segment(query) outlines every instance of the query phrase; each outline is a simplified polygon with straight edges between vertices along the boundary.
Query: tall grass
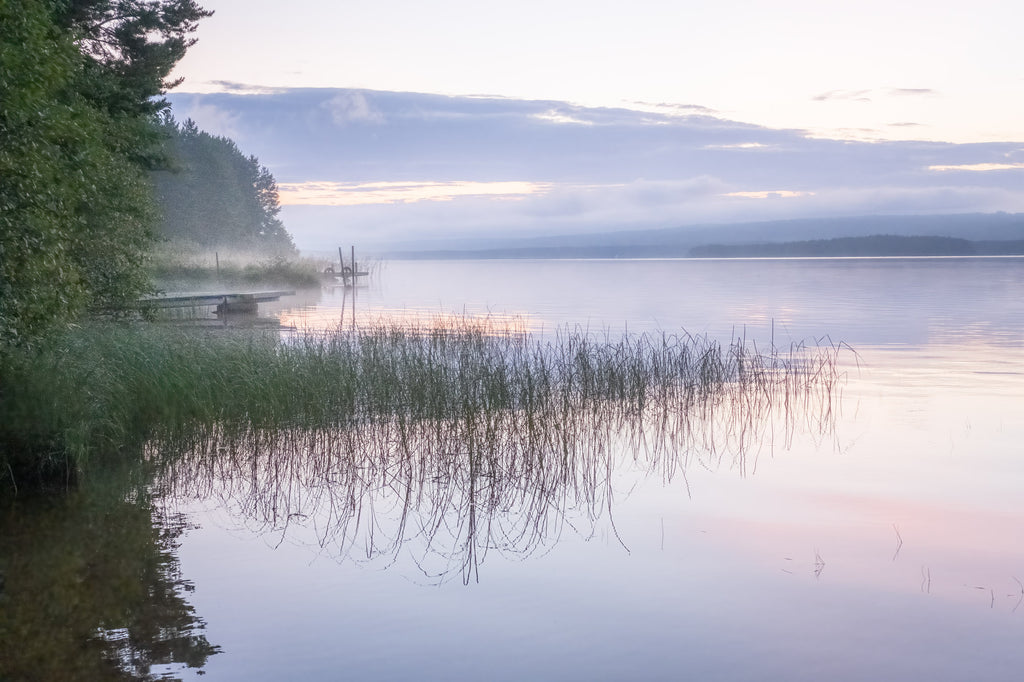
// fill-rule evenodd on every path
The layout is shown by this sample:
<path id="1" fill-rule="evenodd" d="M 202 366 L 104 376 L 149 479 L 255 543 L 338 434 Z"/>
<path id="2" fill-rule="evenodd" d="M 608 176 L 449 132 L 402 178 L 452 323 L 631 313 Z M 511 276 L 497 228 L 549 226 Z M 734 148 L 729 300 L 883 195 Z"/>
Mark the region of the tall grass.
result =
<path id="1" fill-rule="evenodd" d="M 574 329 L 544 339 L 469 325 L 398 328 L 380 326 L 345 332 L 310 333 L 283 340 L 278 335 L 169 329 L 145 325 L 94 325 L 70 331 L 36 352 L 10 355 L 3 363 L 0 411 L 0 476 L 15 484 L 23 471 L 60 465 L 70 472 L 85 472 L 99 460 L 142 451 L 173 451 L 187 459 L 180 446 L 234 450 L 281 439 L 328 438 L 345 456 L 331 465 L 362 466 L 366 457 L 417 465 L 420 478 L 473 452 L 470 465 L 523 483 L 557 465 L 573 475 L 592 475 L 576 469 L 575 453 L 581 446 L 602 448 L 611 436 L 622 434 L 680 452 L 697 446 L 720 453 L 743 444 L 760 415 L 776 406 L 792 419 L 810 415 L 827 420 L 838 381 L 834 347 L 759 351 L 740 340 L 725 346 L 704 337 L 663 335 L 602 338 Z"/>
<path id="2" fill-rule="evenodd" d="M 489 552 L 522 557 L 546 550 L 567 530 L 587 536 L 603 521 L 615 532 L 612 510 L 616 478 L 625 467 L 671 479 L 691 465 L 744 467 L 768 436 L 790 437 L 801 419 L 812 433 L 828 433 L 842 380 L 836 369 L 836 347 L 793 347 L 761 353 L 741 340 L 726 346 L 703 337 L 662 335 L 603 338 L 567 329 L 549 341 L 479 328 L 382 329 L 304 337 L 279 349 L 313 362 L 313 377 L 329 384 L 334 376 L 344 393 L 317 383 L 313 408 L 291 405 L 278 414 L 305 414 L 307 421 L 278 421 L 271 429 L 251 421 L 211 424 L 172 442 L 150 441 L 148 455 L 158 466 L 158 485 L 170 498 L 215 499 L 258 531 L 299 538 L 340 559 L 393 562 L 410 556 L 429 581 L 474 580 Z"/>

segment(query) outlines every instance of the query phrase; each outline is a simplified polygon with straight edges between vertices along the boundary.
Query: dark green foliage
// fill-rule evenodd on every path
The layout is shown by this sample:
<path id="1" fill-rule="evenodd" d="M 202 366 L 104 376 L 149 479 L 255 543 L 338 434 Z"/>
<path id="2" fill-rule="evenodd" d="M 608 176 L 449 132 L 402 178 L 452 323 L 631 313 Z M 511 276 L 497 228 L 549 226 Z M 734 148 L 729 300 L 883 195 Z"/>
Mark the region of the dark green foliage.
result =
<path id="1" fill-rule="evenodd" d="M 161 95 L 166 75 L 191 41 L 187 37 L 203 13 L 189 0 L 169 2 L 5 0 L 0 6 L 0 350 L 29 343 L 87 310 L 125 311 L 149 286 L 145 263 L 156 215 L 145 169 L 160 162 L 159 133 L 151 115 L 165 104 L 151 98 Z"/>
<path id="2" fill-rule="evenodd" d="M 71 146 L 66 141 L 76 137 L 75 117 L 84 113 L 64 104 L 56 104 L 75 70 L 76 54 L 74 47 L 49 24 L 44 5 L 30 0 L 10 0 L 0 5 L 0 202 L 0 347 L 28 338 L 79 308 L 85 299 L 84 282 L 75 270 L 65 267 L 74 249 L 69 237 L 73 227 L 75 195 L 62 180 L 75 157 L 89 152 L 89 143 Z"/>
<path id="3" fill-rule="evenodd" d="M 121 309 L 148 287 L 142 256 L 150 242 L 151 202 L 145 174 L 127 161 L 110 140 L 131 137 L 122 122 L 95 108 L 73 89 L 82 61 L 72 42 L 49 24 L 41 3 L 13 0 L 0 7 L 0 181 L 0 348 L 26 342 L 87 308 Z"/>
<path id="4" fill-rule="evenodd" d="M 228 247 L 278 255 L 293 255 L 296 249 L 278 216 L 280 209 L 276 182 L 269 170 L 254 156 L 246 157 L 230 139 L 201 132 L 191 119 L 180 126 L 168 116 L 164 128 L 170 138 L 173 169 L 152 173 L 162 213 L 160 231 L 165 238 L 192 242 L 208 248 Z"/>
<path id="5" fill-rule="evenodd" d="M 153 115 L 167 108 L 167 102 L 157 97 L 181 81 L 169 82 L 165 79 L 195 40 L 192 36 L 200 19 L 210 16 L 212 12 L 202 9 L 194 0 L 54 0 L 54 17 L 56 24 L 72 36 L 83 54 L 89 57 L 83 76 L 93 87 L 81 90 L 94 103 L 106 111 L 137 116 Z"/>

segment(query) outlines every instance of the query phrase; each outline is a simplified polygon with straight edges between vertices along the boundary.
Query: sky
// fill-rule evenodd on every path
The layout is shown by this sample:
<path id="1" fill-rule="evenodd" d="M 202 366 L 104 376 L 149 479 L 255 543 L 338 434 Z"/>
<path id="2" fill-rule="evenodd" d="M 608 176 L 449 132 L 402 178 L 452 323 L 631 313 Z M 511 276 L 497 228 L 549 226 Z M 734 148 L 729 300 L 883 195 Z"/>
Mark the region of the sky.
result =
<path id="1" fill-rule="evenodd" d="M 257 154 L 282 184 L 285 221 L 301 245 L 312 249 L 337 229 L 362 230 L 362 237 L 382 241 L 483 231 L 544 232 L 857 213 L 1024 210 L 1019 184 L 1024 187 L 1024 62 L 1016 40 L 1024 20 L 1024 3 L 992 0 L 973 2 L 805 2 L 796 0 L 696 2 L 525 0 L 505 4 L 462 1 L 345 3 L 297 0 L 286 5 L 258 0 L 208 0 L 202 4 L 216 13 L 199 25 L 198 40 L 173 73 L 186 81 L 171 93 L 177 118 L 193 117 L 205 130 L 234 137 L 244 152 Z"/>

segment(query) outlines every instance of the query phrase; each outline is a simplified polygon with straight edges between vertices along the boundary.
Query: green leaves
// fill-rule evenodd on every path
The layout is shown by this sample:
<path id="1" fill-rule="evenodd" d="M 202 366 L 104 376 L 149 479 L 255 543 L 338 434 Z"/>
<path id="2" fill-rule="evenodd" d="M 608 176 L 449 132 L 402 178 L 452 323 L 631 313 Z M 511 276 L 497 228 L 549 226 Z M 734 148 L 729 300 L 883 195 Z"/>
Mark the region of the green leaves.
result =
<path id="1" fill-rule="evenodd" d="M 197 19 L 209 15 L 190 0 L 63 0 L 5 0 L 0 3 L 0 353 L 11 346 L 26 344 L 74 320 L 83 310 L 127 311 L 149 287 L 145 267 L 157 215 L 146 170 L 162 163 L 161 137 L 153 113 L 166 106 L 151 99 L 163 92 L 164 79 L 189 44 Z"/>
<path id="2" fill-rule="evenodd" d="M 91 67 L 85 75 L 94 87 L 86 90 L 97 104 L 112 112 L 124 112 L 139 115 L 151 115 L 167 108 L 166 102 L 155 98 L 177 83 L 165 81 L 173 67 L 196 40 L 191 37 L 199 21 L 213 13 L 203 9 L 193 0 L 64 0 L 54 14 L 56 22 L 71 34 L 82 53 L 90 58 Z M 97 81 L 105 81 L 106 87 L 97 87 Z"/>

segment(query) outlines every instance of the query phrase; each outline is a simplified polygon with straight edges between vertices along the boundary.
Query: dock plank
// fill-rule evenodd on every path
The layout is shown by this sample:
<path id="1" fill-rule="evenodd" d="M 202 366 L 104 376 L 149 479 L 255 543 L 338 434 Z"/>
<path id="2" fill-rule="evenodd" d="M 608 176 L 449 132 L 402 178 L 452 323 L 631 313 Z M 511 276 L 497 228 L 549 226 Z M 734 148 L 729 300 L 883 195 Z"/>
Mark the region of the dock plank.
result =
<path id="1" fill-rule="evenodd" d="M 164 296 L 145 297 L 138 300 L 141 304 L 161 308 L 217 306 L 225 303 L 230 304 L 246 301 L 251 301 L 257 303 L 278 300 L 283 296 L 294 295 L 295 291 L 283 291 L 276 291 L 205 293 Z"/>

